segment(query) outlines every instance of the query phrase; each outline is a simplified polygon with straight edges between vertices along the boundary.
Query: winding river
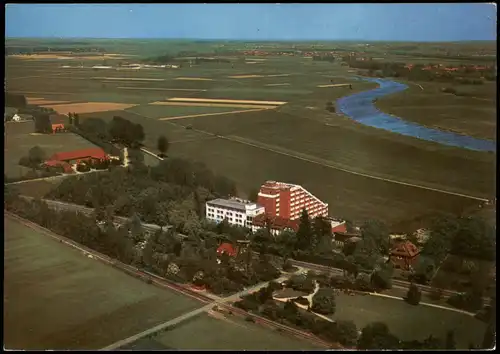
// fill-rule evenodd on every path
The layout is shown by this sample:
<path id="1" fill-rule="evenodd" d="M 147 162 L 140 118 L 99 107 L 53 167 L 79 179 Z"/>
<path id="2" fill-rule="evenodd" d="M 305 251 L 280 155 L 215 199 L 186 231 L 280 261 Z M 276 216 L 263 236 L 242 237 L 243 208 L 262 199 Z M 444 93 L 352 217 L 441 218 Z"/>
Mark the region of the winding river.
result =
<path id="1" fill-rule="evenodd" d="M 337 108 L 344 114 L 354 120 L 364 125 L 377 128 L 404 135 L 413 137 L 446 145 L 469 149 L 479 151 L 487 151 L 496 152 L 496 142 L 491 140 L 480 139 L 465 135 L 429 128 L 415 123 L 409 122 L 397 117 L 382 112 L 377 109 L 372 102 L 377 98 L 402 91 L 408 88 L 407 85 L 389 80 L 374 78 L 356 78 L 362 80 L 378 83 L 379 87 L 375 89 L 361 92 L 348 96 L 343 97 L 337 100 Z"/>

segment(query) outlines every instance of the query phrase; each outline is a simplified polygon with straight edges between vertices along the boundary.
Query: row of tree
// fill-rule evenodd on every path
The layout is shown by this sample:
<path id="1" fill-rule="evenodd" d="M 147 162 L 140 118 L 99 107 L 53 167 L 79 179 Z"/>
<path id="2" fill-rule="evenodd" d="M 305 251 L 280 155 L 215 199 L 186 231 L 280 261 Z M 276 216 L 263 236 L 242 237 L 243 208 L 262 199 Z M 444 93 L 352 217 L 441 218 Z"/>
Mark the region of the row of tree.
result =
<path id="1" fill-rule="evenodd" d="M 493 67 L 485 72 L 477 71 L 465 65 L 461 71 L 451 72 L 442 71 L 437 69 L 429 70 L 424 70 L 425 66 L 421 64 L 416 64 L 410 69 L 406 67 L 404 63 L 398 62 L 386 62 L 374 60 L 358 60 L 354 57 L 347 55 L 342 59 L 349 67 L 366 70 L 368 71 L 369 76 L 388 77 L 405 77 L 411 80 L 424 81 L 453 81 L 458 83 L 479 84 L 483 83 L 480 78 L 483 77 L 487 80 L 492 81 L 496 80 L 496 75 Z"/>
<path id="2" fill-rule="evenodd" d="M 84 132 L 92 134 L 104 141 L 109 141 L 123 145 L 132 148 L 137 148 L 141 146 L 145 138 L 144 130 L 142 124 L 136 124 L 119 116 L 114 116 L 112 120 L 108 123 L 99 118 L 86 118 L 83 122 L 79 122 L 78 115 L 75 114 L 69 118 L 73 120 L 75 125 Z"/>
<path id="3" fill-rule="evenodd" d="M 217 255 L 216 250 L 221 240 L 231 237 L 202 229 L 195 234 L 191 233 L 186 240 L 180 239 L 175 229 L 160 230 L 148 237 L 142 227 L 142 221 L 135 213 L 126 224 L 117 227 L 114 222 L 115 213 L 112 207 L 95 209 L 93 215 L 85 215 L 69 211 L 53 210 L 40 200 L 28 201 L 19 197 L 15 190 L 8 188 L 4 194 L 4 205 L 6 209 L 86 246 L 128 264 L 145 269 L 178 282 L 187 282 L 205 286 L 212 292 L 222 295 L 235 292 L 253 284 L 278 278 L 281 273 L 272 263 L 270 258 L 264 255 L 256 259 L 252 252 L 242 252 L 236 259 L 225 255 Z"/>
<path id="4" fill-rule="evenodd" d="M 27 106 L 27 101 L 25 96 L 21 94 L 14 94 L 9 92 L 5 92 L 4 95 L 4 103 L 5 107 L 23 108 Z"/>

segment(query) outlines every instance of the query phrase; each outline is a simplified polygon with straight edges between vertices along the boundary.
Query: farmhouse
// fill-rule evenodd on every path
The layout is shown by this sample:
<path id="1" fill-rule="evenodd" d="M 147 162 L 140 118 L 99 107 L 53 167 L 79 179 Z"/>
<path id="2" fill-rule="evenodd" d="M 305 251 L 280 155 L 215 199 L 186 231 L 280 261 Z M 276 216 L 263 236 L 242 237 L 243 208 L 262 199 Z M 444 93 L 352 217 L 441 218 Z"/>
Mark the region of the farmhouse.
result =
<path id="1" fill-rule="evenodd" d="M 389 259 L 393 264 L 396 268 L 404 269 L 409 271 L 415 265 L 418 260 L 419 250 L 412 242 L 406 240 L 395 243 L 391 250 Z"/>
<path id="2" fill-rule="evenodd" d="M 49 160 L 66 162 L 70 164 L 78 163 L 83 161 L 98 160 L 106 160 L 110 158 L 102 149 L 98 148 L 89 148 L 91 149 L 78 150 L 69 152 L 65 152 L 57 153 L 51 156 Z"/>
<path id="3" fill-rule="evenodd" d="M 13 115 L 12 120 L 12 121 L 17 122 L 19 122 L 31 120 L 33 119 L 33 116 L 28 114 L 17 114 L 17 113 Z"/>
<path id="4" fill-rule="evenodd" d="M 264 213 L 264 207 L 249 201 L 236 198 L 230 199 L 217 199 L 206 202 L 206 218 L 217 223 L 218 223 L 226 219 L 229 224 L 245 227 L 251 227 L 254 217 Z"/>
<path id="5" fill-rule="evenodd" d="M 47 160 L 49 161 L 45 161 L 42 165 L 44 167 L 62 167 L 64 173 L 74 173 L 74 171 L 69 163 L 63 161 L 51 160 Z"/>

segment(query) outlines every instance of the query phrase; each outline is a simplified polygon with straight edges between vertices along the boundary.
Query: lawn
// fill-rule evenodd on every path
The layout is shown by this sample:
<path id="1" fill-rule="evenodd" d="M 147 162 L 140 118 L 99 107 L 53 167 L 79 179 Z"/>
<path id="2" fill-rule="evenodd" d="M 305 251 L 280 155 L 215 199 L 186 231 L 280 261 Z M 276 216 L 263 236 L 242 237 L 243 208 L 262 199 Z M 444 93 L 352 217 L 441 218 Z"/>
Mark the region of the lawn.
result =
<path id="1" fill-rule="evenodd" d="M 370 323 L 378 321 L 386 323 L 393 334 L 404 340 L 422 340 L 431 335 L 444 339 L 448 330 L 454 330 L 458 349 L 468 349 L 470 343 L 481 344 L 486 326 L 483 322 L 475 319 L 471 316 L 452 311 L 421 305 L 416 306 L 410 305 L 403 301 L 367 295 L 363 296 L 359 295 L 353 296 L 342 294 L 336 297 L 336 313 L 330 317 L 336 320 L 352 320 L 360 330 Z"/>
<path id="2" fill-rule="evenodd" d="M 15 123 L 15 122 L 5 124 L 4 170 L 8 177 L 20 177 L 27 173 L 26 169 L 18 164 L 20 157 L 27 156 L 30 149 L 35 146 L 42 148 L 48 157 L 57 152 L 69 151 L 96 147 L 88 141 L 77 135 L 72 133 L 46 134 L 39 134 L 33 135 L 34 129 L 34 122 Z"/>
<path id="3" fill-rule="evenodd" d="M 22 195 L 28 196 L 36 198 L 42 198 L 55 188 L 65 179 L 70 178 L 74 178 L 79 175 L 61 177 L 56 179 L 44 180 L 25 181 L 11 185 L 10 184 L 10 188 L 14 188 L 16 190 Z"/>
<path id="4" fill-rule="evenodd" d="M 161 345 L 182 350 L 288 350 L 310 350 L 319 348 L 312 343 L 291 336 L 262 326 L 258 324 L 247 322 L 243 318 L 229 315 L 225 318 L 220 319 L 212 317 L 208 314 L 203 314 L 186 322 L 175 328 L 158 334 L 153 340 Z"/>
<path id="5" fill-rule="evenodd" d="M 5 247 L 4 268 L 4 347 L 10 349 L 36 349 L 40 350 L 55 349 L 63 350 L 80 349 L 99 349 L 171 319 L 200 306 L 197 301 L 148 284 L 94 259 L 89 259 L 79 251 L 56 241 L 40 231 L 28 227 L 4 214 Z"/>
<path id="6" fill-rule="evenodd" d="M 155 153 L 157 152 L 157 143 L 159 136 L 164 135 L 168 138 L 171 143 L 188 140 L 195 140 L 201 138 L 206 138 L 206 135 L 195 131 L 187 129 L 181 126 L 173 124 L 168 121 L 160 121 L 128 110 L 126 111 L 113 111 L 93 113 L 83 114 L 79 115 L 81 120 L 92 117 L 96 118 L 100 118 L 108 122 L 112 120 L 115 115 L 129 120 L 134 123 L 141 124 L 144 129 L 146 137 L 144 142 L 145 146 Z M 171 150 L 175 149 L 171 146 Z"/>

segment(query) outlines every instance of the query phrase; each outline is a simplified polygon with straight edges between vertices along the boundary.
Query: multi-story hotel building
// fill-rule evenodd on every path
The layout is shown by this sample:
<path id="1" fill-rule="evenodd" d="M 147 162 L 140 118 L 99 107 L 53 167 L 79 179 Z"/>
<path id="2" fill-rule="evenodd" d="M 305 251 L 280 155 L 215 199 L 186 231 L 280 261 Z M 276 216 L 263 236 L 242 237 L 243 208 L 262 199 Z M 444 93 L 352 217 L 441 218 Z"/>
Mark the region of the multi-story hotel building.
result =
<path id="1" fill-rule="evenodd" d="M 328 217 L 328 205 L 302 187 L 298 185 L 272 181 L 267 181 L 262 185 L 258 194 L 258 204 L 264 206 L 266 215 L 273 217 L 279 217 L 284 219 L 293 220 L 300 218 L 301 213 L 304 208 L 306 209 L 310 218 L 314 218 L 318 216 Z"/>
<path id="2" fill-rule="evenodd" d="M 253 223 L 253 220 L 256 216 L 265 212 L 264 207 L 252 202 L 240 199 L 235 198 L 231 199 L 217 199 L 206 202 L 206 218 L 217 223 L 227 219 L 228 223 L 234 225 L 251 228 Z"/>

